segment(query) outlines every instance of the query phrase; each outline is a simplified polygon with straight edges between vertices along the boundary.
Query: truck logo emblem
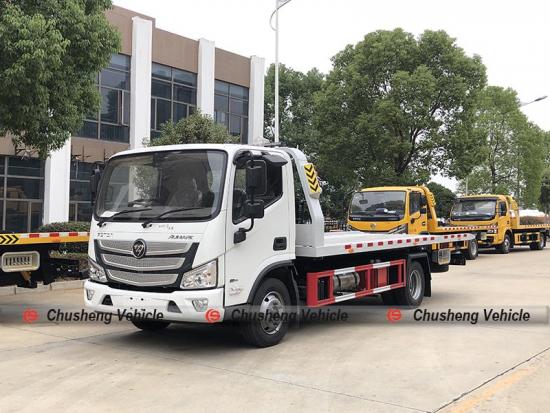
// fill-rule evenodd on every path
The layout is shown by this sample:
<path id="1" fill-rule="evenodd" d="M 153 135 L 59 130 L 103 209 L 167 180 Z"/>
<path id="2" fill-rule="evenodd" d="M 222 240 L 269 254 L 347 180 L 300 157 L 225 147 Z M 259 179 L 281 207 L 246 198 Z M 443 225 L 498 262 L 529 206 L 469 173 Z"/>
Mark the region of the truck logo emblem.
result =
<path id="1" fill-rule="evenodd" d="M 371 223 L 370 228 L 371 226 L 372 231 L 373 230 L 376 228 L 376 224 L 375 223 Z"/>
<path id="2" fill-rule="evenodd" d="M 140 239 L 139 239 L 134 242 L 134 243 L 132 247 L 132 252 L 135 258 L 139 259 L 143 258 L 146 254 L 146 244 L 144 240 Z"/>

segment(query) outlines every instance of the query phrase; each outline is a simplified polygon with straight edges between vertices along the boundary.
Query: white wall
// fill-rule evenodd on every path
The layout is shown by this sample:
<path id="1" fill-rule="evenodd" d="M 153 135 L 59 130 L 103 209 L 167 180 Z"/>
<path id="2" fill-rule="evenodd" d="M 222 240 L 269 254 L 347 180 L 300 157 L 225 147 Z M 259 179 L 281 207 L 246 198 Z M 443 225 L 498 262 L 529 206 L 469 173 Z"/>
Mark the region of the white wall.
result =
<path id="1" fill-rule="evenodd" d="M 251 56 L 250 73 L 249 107 L 249 120 L 248 143 L 251 144 L 261 144 L 266 141 L 263 137 L 264 107 L 264 85 L 265 63 L 265 59 L 257 56 Z"/>
<path id="2" fill-rule="evenodd" d="M 203 114 L 214 116 L 214 98 L 215 76 L 215 46 L 214 42 L 203 38 L 199 39 L 198 62 L 197 89 L 197 105 Z"/>
<path id="3" fill-rule="evenodd" d="M 69 215 L 70 164 L 71 160 L 71 143 L 69 139 L 61 149 L 53 152 L 47 159 L 45 165 L 44 198 L 44 210 L 43 223 L 46 224 L 54 222 L 63 222 L 68 221 Z"/>
<path id="4" fill-rule="evenodd" d="M 133 17 L 132 44 L 131 71 L 131 89 L 130 93 L 131 97 L 130 120 L 130 149 L 143 147 L 144 142 L 149 141 L 150 137 L 151 109 L 151 82 L 152 60 L 152 21 L 137 16 Z"/>

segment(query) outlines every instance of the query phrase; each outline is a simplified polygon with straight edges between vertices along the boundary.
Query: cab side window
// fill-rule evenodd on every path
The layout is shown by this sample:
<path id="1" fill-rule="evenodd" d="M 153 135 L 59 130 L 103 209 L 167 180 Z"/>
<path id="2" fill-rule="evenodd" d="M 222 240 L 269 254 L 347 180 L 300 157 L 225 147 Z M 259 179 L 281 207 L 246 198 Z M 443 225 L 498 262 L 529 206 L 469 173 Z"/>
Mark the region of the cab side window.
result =
<path id="1" fill-rule="evenodd" d="M 410 193 L 409 202 L 409 214 L 412 214 L 420 211 L 421 205 L 421 193 L 419 192 L 412 192 Z"/>
<path id="2" fill-rule="evenodd" d="M 506 216 L 507 212 L 507 206 L 505 202 L 499 202 L 499 214 L 502 216 Z"/>
<path id="3" fill-rule="evenodd" d="M 236 169 L 234 183 L 233 194 L 232 217 L 233 223 L 236 224 L 245 220 L 245 210 L 244 206 L 247 198 L 246 191 L 246 171 L 244 166 Z M 263 200 L 266 209 L 271 205 L 281 198 L 283 192 L 282 175 L 282 166 L 273 166 L 267 163 L 267 189 L 265 194 L 254 195 L 255 200 Z"/>

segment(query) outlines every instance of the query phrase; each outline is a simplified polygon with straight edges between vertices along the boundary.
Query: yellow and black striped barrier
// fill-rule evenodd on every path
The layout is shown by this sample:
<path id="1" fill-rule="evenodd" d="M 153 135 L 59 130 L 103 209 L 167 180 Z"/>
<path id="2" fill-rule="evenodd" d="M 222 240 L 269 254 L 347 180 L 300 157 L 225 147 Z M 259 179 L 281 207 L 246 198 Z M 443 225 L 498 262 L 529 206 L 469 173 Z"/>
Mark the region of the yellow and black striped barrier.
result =
<path id="1" fill-rule="evenodd" d="M 312 163 L 305 163 L 304 166 L 305 173 L 309 189 L 310 196 L 318 197 L 321 192 L 321 187 L 319 183 L 317 173 Z"/>

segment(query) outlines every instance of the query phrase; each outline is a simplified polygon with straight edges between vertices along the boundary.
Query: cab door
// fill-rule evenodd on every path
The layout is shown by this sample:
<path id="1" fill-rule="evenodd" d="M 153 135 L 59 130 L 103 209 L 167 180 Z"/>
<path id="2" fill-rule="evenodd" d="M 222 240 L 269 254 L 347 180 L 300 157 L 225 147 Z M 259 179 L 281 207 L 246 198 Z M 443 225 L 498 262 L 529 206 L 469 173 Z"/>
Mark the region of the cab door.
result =
<path id="1" fill-rule="evenodd" d="M 409 194 L 409 234 L 418 234 L 427 232 L 427 210 L 426 206 L 427 202 L 423 194 L 419 191 L 411 191 Z"/>
<path id="2" fill-rule="evenodd" d="M 510 226 L 510 218 L 509 209 L 507 203 L 499 200 L 497 203 L 497 213 L 498 219 L 497 217 L 498 227 L 498 236 L 497 243 L 501 243 L 504 239 L 504 234 L 505 236 L 506 231 Z"/>

